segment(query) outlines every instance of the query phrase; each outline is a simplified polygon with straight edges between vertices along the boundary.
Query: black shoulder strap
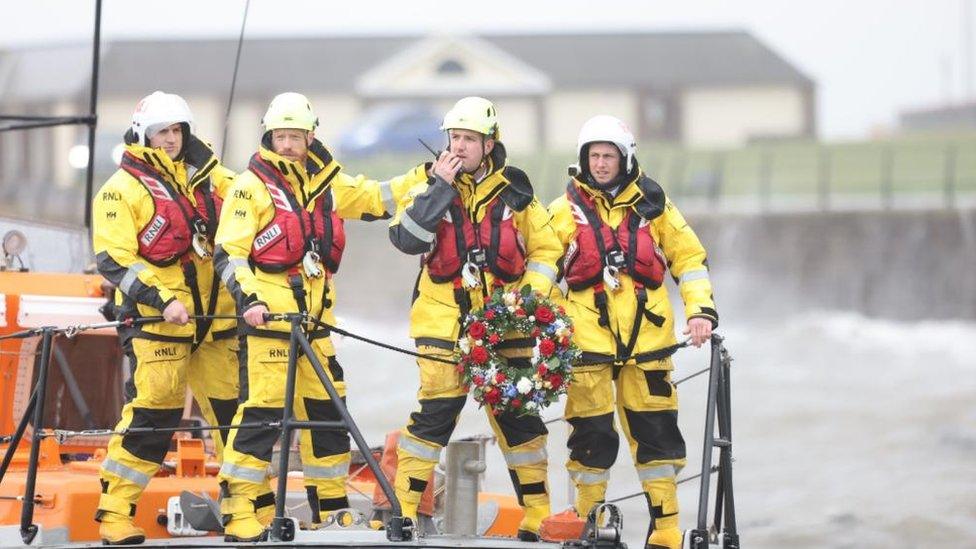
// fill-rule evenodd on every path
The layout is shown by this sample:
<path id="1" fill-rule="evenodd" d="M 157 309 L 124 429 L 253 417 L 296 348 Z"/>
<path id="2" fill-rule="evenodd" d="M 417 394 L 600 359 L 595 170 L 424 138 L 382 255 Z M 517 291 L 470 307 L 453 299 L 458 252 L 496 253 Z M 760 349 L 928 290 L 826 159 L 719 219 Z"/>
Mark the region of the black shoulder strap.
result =
<path id="1" fill-rule="evenodd" d="M 642 194 L 642 199 L 634 205 L 634 209 L 640 217 L 649 220 L 653 220 L 659 216 L 664 212 L 666 200 L 666 196 L 662 187 L 655 181 L 643 174 L 637 181 L 638 187 Z"/>
<path id="2" fill-rule="evenodd" d="M 319 249 L 322 260 L 334 273 L 337 267 L 334 268 L 330 265 L 333 241 L 332 211 L 334 204 L 334 197 L 331 189 L 326 189 L 322 194 L 320 198 L 322 201 L 322 210 L 323 234 L 321 235 Z"/>
<path id="3" fill-rule="evenodd" d="M 520 212 L 529 206 L 534 198 L 534 192 L 527 174 L 520 169 L 513 166 L 506 166 L 503 170 L 503 175 L 509 183 L 501 192 L 500 197 L 513 211 Z"/>
<path id="4" fill-rule="evenodd" d="M 207 214 L 207 237 L 212 241 L 214 240 L 218 223 L 216 205 L 213 195 L 214 191 L 212 177 L 208 177 L 207 181 L 202 185 L 205 185 L 203 192 L 204 203 Z"/>

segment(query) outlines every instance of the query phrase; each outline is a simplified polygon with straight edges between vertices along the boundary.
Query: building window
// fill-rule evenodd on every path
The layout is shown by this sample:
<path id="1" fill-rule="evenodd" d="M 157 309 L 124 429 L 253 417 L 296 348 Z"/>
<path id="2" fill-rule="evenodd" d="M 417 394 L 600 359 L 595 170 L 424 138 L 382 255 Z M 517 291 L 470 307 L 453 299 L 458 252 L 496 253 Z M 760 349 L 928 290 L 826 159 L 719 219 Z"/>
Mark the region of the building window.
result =
<path id="1" fill-rule="evenodd" d="M 448 75 L 458 75 L 466 72 L 465 68 L 461 63 L 454 59 L 447 59 L 440 64 L 437 69 L 437 74 Z"/>

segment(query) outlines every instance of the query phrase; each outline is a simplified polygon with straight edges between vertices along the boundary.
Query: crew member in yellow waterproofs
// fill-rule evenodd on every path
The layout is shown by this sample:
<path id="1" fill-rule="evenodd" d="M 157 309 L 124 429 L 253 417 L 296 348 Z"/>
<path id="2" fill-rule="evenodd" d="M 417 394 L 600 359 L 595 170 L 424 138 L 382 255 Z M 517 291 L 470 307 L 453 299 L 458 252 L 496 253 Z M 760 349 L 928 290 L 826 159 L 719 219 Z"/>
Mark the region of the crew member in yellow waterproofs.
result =
<path id="1" fill-rule="evenodd" d="M 604 501 L 609 471 L 617 456 L 619 439 L 614 423 L 614 409 L 618 414 L 652 517 L 647 546 L 656 549 L 677 549 L 681 546 L 675 476 L 685 464 L 685 444 L 677 425 L 677 392 L 671 380 L 672 360 L 657 352 L 675 344 L 674 317 L 662 277 L 667 269 L 677 282 L 685 305 L 686 329 L 696 347 L 708 340 L 718 320 L 712 296 L 705 250 L 687 222 L 657 183 L 646 176 L 637 164 L 635 138 L 620 120 L 603 114 L 584 123 L 578 138 L 579 174 L 568 183 L 566 193 L 550 205 L 554 227 L 566 252 L 560 271 L 568 285 L 566 308 L 575 325 L 574 340 L 582 351 L 582 365 L 574 368 L 573 382 L 568 391 L 565 416 L 572 428 L 568 443 L 570 454 L 567 467 L 576 487 L 575 511 L 584 518 L 597 503 Z"/>
<path id="2" fill-rule="evenodd" d="M 265 131 L 260 148 L 235 183 L 225 203 L 217 233 L 215 258 L 222 280 L 235 298 L 247 325 L 241 355 L 246 368 L 246 387 L 233 424 L 279 421 L 282 416 L 289 349 L 289 322 L 266 320 L 266 313 L 301 312 L 335 325 L 333 277 L 338 268 L 345 242 L 343 219 L 389 219 L 385 200 L 392 210 L 394 188 L 365 178 L 346 175 L 326 147 L 313 135 L 318 122 L 310 103 L 302 94 L 289 92 L 274 97 L 263 119 Z M 266 527 L 274 516 L 274 497 L 268 475 L 273 446 L 279 434 L 275 429 L 235 429 L 231 431 L 219 477 L 222 487 L 221 511 L 225 521 L 225 538 L 229 541 L 255 541 L 266 537 Z M 349 506 L 345 486 L 350 459 L 348 432 L 331 430 L 301 430 L 300 441 L 305 483 L 314 523 L 321 523 L 325 514 Z M 338 421 L 341 417 L 305 355 L 299 357 L 294 412 L 297 419 Z M 345 396 L 343 373 L 326 330 L 309 329 L 310 341 L 340 395 Z"/>
<path id="3" fill-rule="evenodd" d="M 122 345 L 133 374 L 126 388 L 127 401 L 116 429 L 177 427 L 182 416 L 188 382 L 206 419 L 213 424 L 228 424 L 237 405 L 238 371 L 233 320 L 211 324 L 205 321 L 190 322 L 189 316 L 233 312 L 233 303 L 225 292 L 217 290 L 211 258 L 212 244 L 221 198 L 233 181 L 234 173 L 220 165 L 212 149 L 193 134 L 193 115 L 182 97 L 158 91 L 140 100 L 124 138 L 126 145 L 120 168 L 95 195 L 93 211 L 93 241 L 99 273 L 116 286 L 115 311 L 120 318 L 162 315 L 167 322 L 120 330 Z M 169 447 L 172 432 L 142 433 L 113 436 L 100 472 L 102 488 L 96 515 L 102 540 L 108 544 L 137 543 L 144 541 L 144 532 L 133 524 L 138 498 L 159 467 Z M 219 455 L 221 437 L 215 437 Z"/>
<path id="4" fill-rule="evenodd" d="M 415 184 L 399 204 L 389 232 L 394 246 L 408 254 L 425 254 L 412 305 L 410 334 L 415 340 L 419 353 L 451 361 L 460 331 L 460 322 L 468 312 L 482 308 L 486 298 L 497 286 L 515 290 L 526 284 L 547 295 L 555 280 L 557 260 L 562 252 L 545 207 L 537 201 L 525 172 L 506 164 L 506 151 L 500 140 L 495 106 L 479 96 L 461 99 L 446 115 L 441 128 L 447 132 L 449 147 L 433 164 L 423 164 L 401 179 Z M 419 410 L 413 413 L 399 440 L 395 490 L 405 515 L 416 520 L 419 502 L 443 447 L 447 444 L 467 397 L 459 374 L 450 363 L 418 357 L 420 371 Z M 540 523 L 550 512 L 547 479 L 546 429 L 540 418 L 506 413 L 497 416 L 487 415 L 504 454 L 519 502 L 526 512 L 518 530 L 520 539 L 537 540 Z M 528 360 L 532 353 L 531 340 L 509 341 L 508 360 Z"/>

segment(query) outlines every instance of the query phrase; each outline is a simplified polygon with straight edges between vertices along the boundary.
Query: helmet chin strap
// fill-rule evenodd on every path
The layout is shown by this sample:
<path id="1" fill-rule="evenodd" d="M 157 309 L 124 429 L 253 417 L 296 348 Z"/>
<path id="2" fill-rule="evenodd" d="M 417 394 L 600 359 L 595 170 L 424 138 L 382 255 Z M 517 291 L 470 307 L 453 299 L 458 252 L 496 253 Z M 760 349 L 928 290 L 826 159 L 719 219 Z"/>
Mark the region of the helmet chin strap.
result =
<path id="1" fill-rule="evenodd" d="M 586 183 L 590 186 L 604 192 L 612 190 L 620 186 L 624 181 L 626 177 L 626 174 L 620 174 L 606 183 L 600 183 L 596 181 L 592 174 L 587 174 L 586 179 Z"/>

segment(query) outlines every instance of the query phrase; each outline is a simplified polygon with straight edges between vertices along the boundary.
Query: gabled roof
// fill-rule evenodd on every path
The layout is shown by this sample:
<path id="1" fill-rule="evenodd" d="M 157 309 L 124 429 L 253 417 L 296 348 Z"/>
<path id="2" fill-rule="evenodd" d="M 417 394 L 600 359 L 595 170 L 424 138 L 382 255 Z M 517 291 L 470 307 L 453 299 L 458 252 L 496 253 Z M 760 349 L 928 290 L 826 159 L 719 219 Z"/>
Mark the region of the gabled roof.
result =
<path id="1" fill-rule="evenodd" d="M 747 31 L 702 32 L 657 32 L 610 34 L 486 34 L 478 36 L 546 76 L 555 89 L 631 86 L 660 91 L 685 86 L 772 84 L 813 85 L 813 81 Z M 267 96 L 285 89 L 299 89 L 314 93 L 354 93 L 358 78 L 424 39 L 420 36 L 348 36 L 316 38 L 245 38 L 236 92 L 244 96 Z M 208 94 L 230 88 L 237 43 L 236 39 L 145 41 L 121 40 L 104 43 L 99 93 L 141 95 L 152 89 L 179 90 L 183 95 Z M 91 45 L 83 44 L 41 50 L 15 50 L 0 54 L 0 66 L 13 66 L 15 80 L 0 88 L 0 101 L 37 97 L 30 91 L 38 84 L 45 95 L 87 96 Z"/>
<path id="2" fill-rule="evenodd" d="M 326 92 L 351 92 L 357 78 L 368 69 L 415 42 L 417 38 L 342 37 L 338 38 L 264 39 L 244 39 L 236 91 L 246 95 L 267 95 L 290 89 Z M 151 88 L 181 90 L 185 94 L 214 91 L 222 86 L 229 91 L 238 41 L 229 40 L 196 40 L 172 42 L 142 41 L 114 42 L 103 63 L 104 90 L 108 92 L 140 94 Z"/>
<path id="3" fill-rule="evenodd" d="M 609 82 L 659 89 L 666 89 L 691 85 L 772 84 L 790 83 L 811 85 L 813 81 L 747 31 L 726 31 L 722 32 L 662 32 L 607 34 L 577 34 L 486 36 L 485 38 L 549 74 L 557 86 L 599 86 Z"/>
<path id="4" fill-rule="evenodd" d="M 474 94 L 497 95 L 538 95 L 546 93 L 551 89 L 551 82 L 545 73 L 526 63 L 520 58 L 485 40 L 470 36 L 439 36 L 421 39 L 362 74 L 357 81 L 356 90 L 360 95 L 375 97 L 406 97 L 429 96 L 454 97 Z M 445 62 L 454 64 L 461 73 L 443 73 L 436 69 Z"/>

